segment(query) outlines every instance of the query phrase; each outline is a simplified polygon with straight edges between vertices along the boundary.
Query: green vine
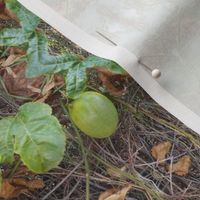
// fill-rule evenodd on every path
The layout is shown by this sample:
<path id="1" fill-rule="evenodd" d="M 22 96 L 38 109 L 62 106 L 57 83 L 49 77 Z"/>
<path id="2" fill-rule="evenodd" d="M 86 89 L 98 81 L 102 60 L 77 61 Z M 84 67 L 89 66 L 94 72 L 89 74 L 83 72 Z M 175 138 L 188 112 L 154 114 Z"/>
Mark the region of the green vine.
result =
<path id="1" fill-rule="evenodd" d="M 12 14 L 16 15 L 20 24 L 20 28 L 5 28 L 0 31 L 0 46 L 15 47 L 23 46 L 27 53 L 26 58 L 27 65 L 26 76 L 30 78 L 42 75 L 60 73 L 63 75 L 66 83 L 65 92 L 68 97 L 74 99 L 78 98 L 86 89 L 87 81 L 87 69 L 94 67 L 103 67 L 112 72 L 118 74 L 124 74 L 126 73 L 119 65 L 112 61 L 101 58 L 94 56 L 89 56 L 88 58 L 84 59 L 77 55 L 67 53 L 60 55 L 51 55 L 49 52 L 48 39 L 44 32 L 38 28 L 39 22 L 40 24 L 40 19 L 28 10 L 15 0 L 6 0 L 5 3 L 6 7 Z"/>

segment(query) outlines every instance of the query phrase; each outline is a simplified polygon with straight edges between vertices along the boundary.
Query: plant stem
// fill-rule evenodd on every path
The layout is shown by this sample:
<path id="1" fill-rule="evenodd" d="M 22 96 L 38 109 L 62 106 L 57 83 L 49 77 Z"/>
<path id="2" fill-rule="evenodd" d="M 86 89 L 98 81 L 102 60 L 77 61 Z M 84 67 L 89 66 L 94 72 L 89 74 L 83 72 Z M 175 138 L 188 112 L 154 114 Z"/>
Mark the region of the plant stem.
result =
<path id="1" fill-rule="evenodd" d="M 87 158 L 87 153 L 86 153 L 82 138 L 81 137 L 80 133 L 79 131 L 73 123 L 71 119 L 70 120 L 71 122 L 74 130 L 77 136 L 78 142 L 79 146 L 80 144 L 82 154 L 84 159 L 86 174 L 86 200 L 90 200 L 90 173 L 89 164 Z M 62 101 L 61 104 L 61 105 L 63 109 L 65 114 L 69 116 L 68 112 L 63 103 Z"/>
<path id="2" fill-rule="evenodd" d="M 78 140 L 81 147 L 81 149 L 84 159 L 85 163 L 86 175 L 86 200 L 90 200 L 90 175 L 89 164 L 87 158 L 87 154 L 86 154 L 84 145 L 79 131 L 75 126 L 76 125 L 72 124 L 75 131 L 77 135 Z"/>
<path id="3" fill-rule="evenodd" d="M 12 178 L 12 177 L 15 173 L 18 168 L 21 164 L 21 160 L 20 159 L 18 160 L 17 161 L 15 165 L 11 171 L 8 176 L 8 178 Z"/>

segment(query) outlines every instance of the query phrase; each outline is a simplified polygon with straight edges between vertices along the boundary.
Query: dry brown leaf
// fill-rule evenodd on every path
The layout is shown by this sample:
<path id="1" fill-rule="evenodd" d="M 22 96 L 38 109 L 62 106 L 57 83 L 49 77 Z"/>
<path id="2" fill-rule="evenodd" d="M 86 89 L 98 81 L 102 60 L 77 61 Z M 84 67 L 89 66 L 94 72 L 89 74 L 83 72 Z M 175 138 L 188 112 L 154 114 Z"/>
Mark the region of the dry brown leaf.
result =
<path id="1" fill-rule="evenodd" d="M 8 179 L 4 179 L 6 180 L 3 180 L 3 182 L 1 186 L 0 193 L 0 198 L 7 199 L 13 198 L 18 196 L 23 193 L 28 192 L 28 190 L 26 188 L 18 187 L 13 186 Z"/>
<path id="2" fill-rule="evenodd" d="M 44 182 L 40 179 L 28 180 L 24 178 L 14 178 L 11 182 L 12 184 L 19 187 L 20 186 L 26 187 L 27 189 L 32 190 L 36 189 L 40 189 L 44 187 Z"/>
<path id="3" fill-rule="evenodd" d="M 17 65 L 11 69 L 12 68 L 5 68 L 7 69 L 2 72 L 2 77 L 4 81 L 4 83 L 9 93 L 15 95 L 25 97 L 32 97 L 37 96 L 40 91 L 41 93 L 41 90 L 38 90 L 42 85 L 44 80 L 44 76 L 40 76 L 35 78 L 26 78 L 25 74 L 26 64 L 24 63 L 20 63 L 22 64 Z M 35 88 L 37 88 L 36 89 L 32 89 Z M 9 71 L 11 70 L 12 72 Z"/>
<path id="4" fill-rule="evenodd" d="M 7 58 L 4 58 L 0 60 L 0 65 L 1 69 L 0 74 L 2 77 L 7 90 L 10 94 L 23 97 L 29 97 L 33 98 L 33 100 L 41 102 L 44 102 L 51 94 L 51 90 L 55 87 L 59 86 L 58 87 L 62 86 L 66 83 L 65 82 L 62 76 L 58 75 L 54 75 L 44 86 L 44 76 L 41 76 L 33 78 L 26 78 L 25 73 L 26 68 L 26 64 L 25 62 L 23 63 L 17 64 L 13 67 L 8 67 L 13 64 L 26 54 L 26 53 L 27 52 L 20 48 L 15 47 L 11 47 L 8 51 L 9 55 Z"/>
<path id="5" fill-rule="evenodd" d="M 9 57 L 0 65 L 3 67 L 7 67 L 13 64 L 18 61 L 21 57 L 21 56 L 13 54 L 9 55 Z"/>
<path id="6" fill-rule="evenodd" d="M 15 187 L 10 184 L 8 180 L 4 180 L 3 183 L 1 183 L 0 193 L 0 197 L 6 199 L 8 199 L 13 193 L 15 189 Z"/>
<path id="7" fill-rule="evenodd" d="M 47 84 L 43 87 L 42 91 L 42 95 L 46 95 L 49 91 L 55 87 L 55 83 L 54 79 L 51 79 L 50 81 L 46 83 Z"/>
<path id="8" fill-rule="evenodd" d="M 191 161 L 191 157 L 186 155 L 186 156 L 181 157 L 177 162 L 177 163 L 171 165 L 167 167 L 170 172 L 173 173 L 174 173 L 180 176 L 184 176 L 188 174 L 189 170 L 190 167 L 192 162 Z"/>
<path id="9" fill-rule="evenodd" d="M 0 4 L 1 8 L 0 9 L 0 19 L 7 20 L 12 19 L 19 23 L 19 19 L 17 17 L 14 13 L 10 12 L 10 10 L 9 10 L 5 7 L 5 3 L 4 6 L 1 2 Z"/>
<path id="10" fill-rule="evenodd" d="M 116 193 L 118 190 L 113 188 L 111 189 L 109 189 L 102 193 L 100 195 L 98 199 L 99 200 L 107 200 L 105 199 L 111 196 L 111 195 Z"/>
<path id="11" fill-rule="evenodd" d="M 115 177 L 120 178 L 121 176 L 119 172 L 119 171 L 116 170 L 111 168 L 107 168 L 107 172 L 111 177 Z M 123 172 L 126 170 L 126 167 L 124 166 L 119 170 Z"/>
<path id="12" fill-rule="evenodd" d="M 98 199 L 99 200 L 125 200 L 126 196 L 128 192 L 132 187 L 132 185 L 129 185 L 125 187 L 120 190 L 113 188 L 114 189 L 109 189 L 102 193 L 100 195 Z"/>
<path id="13" fill-rule="evenodd" d="M 26 54 L 26 51 L 23 49 L 16 47 L 10 47 L 9 49 L 9 53 L 10 55 L 13 54 L 22 56 Z"/>
<path id="14" fill-rule="evenodd" d="M 4 179 L 1 186 L 0 193 L 0 198 L 6 199 L 15 198 L 13 197 L 18 197 L 20 194 L 27 193 L 30 191 L 37 190 L 35 189 L 40 189 L 44 187 L 44 184 L 42 180 L 40 179 L 29 180 L 24 178 L 14 178 L 12 179 Z"/>
<path id="15" fill-rule="evenodd" d="M 37 97 L 37 99 L 35 101 L 37 102 L 44 103 L 48 98 L 51 94 L 50 90 L 49 92 L 45 94 L 45 95 L 41 97 Z"/>
<path id="16" fill-rule="evenodd" d="M 126 76 L 124 75 L 115 74 L 103 68 L 96 68 L 97 74 L 98 72 L 99 79 L 100 79 L 102 83 L 111 95 L 116 96 L 120 96 L 124 94 L 126 90 L 126 87 L 124 85 L 125 79 L 126 81 Z M 120 84 L 116 86 L 115 84 L 116 82 L 120 83 Z"/>
<path id="17" fill-rule="evenodd" d="M 4 63 L 6 59 L 5 58 L 1 58 L 0 61 L 0 69 L 2 67 L 2 63 Z"/>
<path id="18" fill-rule="evenodd" d="M 169 141 L 166 141 L 162 142 L 154 146 L 153 147 L 151 151 L 153 157 L 160 163 L 164 163 L 164 161 L 162 160 L 164 160 L 167 153 L 169 152 L 172 145 L 171 144 Z"/>
<path id="19" fill-rule="evenodd" d="M 30 79 L 26 78 L 25 75 L 26 64 L 24 63 L 17 64 L 15 67 L 10 68 L 9 66 L 13 64 L 26 54 L 26 52 L 22 49 L 14 47 L 13 47 L 9 49 L 9 56 L 5 59 L 4 57 L 4 61 L 1 65 L 1 74 L 4 81 L 4 83 L 9 93 L 14 95 L 26 97 L 32 97 L 37 95 L 38 97 L 38 93 L 41 93 L 40 86 L 42 85 L 44 78 L 43 76 L 38 77 Z"/>

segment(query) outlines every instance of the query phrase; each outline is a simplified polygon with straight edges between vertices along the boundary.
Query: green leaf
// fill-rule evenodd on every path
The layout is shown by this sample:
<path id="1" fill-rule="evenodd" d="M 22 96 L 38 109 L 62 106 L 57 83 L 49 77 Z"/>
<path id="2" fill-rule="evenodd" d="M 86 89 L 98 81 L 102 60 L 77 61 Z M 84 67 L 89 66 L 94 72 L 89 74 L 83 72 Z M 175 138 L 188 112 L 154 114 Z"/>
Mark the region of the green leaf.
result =
<path id="1" fill-rule="evenodd" d="M 106 69 L 111 72 L 115 73 L 116 74 L 125 74 L 127 73 L 121 66 L 114 62 L 110 60 L 102 58 L 95 56 L 90 56 L 82 62 L 82 65 L 84 65 L 86 69 L 87 68 L 98 67 L 102 67 Z"/>
<path id="2" fill-rule="evenodd" d="M 0 30 L 0 46 L 18 46 L 28 42 L 28 38 L 31 36 L 31 33 L 26 33 L 22 30 L 20 29 L 16 29 L 12 28 L 12 29 L 7 28 Z"/>
<path id="3" fill-rule="evenodd" d="M 0 163 L 12 163 L 14 159 L 14 149 L 13 140 L 13 136 L 11 132 L 11 128 L 13 120 L 13 118 L 7 118 L 0 120 Z"/>
<path id="4" fill-rule="evenodd" d="M 76 99 L 80 96 L 81 92 L 82 94 L 86 88 L 87 80 L 87 74 L 86 72 L 87 68 L 98 67 L 102 67 L 113 73 L 120 74 L 126 74 L 126 70 L 125 72 L 119 65 L 112 61 L 108 60 L 95 56 L 90 56 L 78 64 L 69 68 L 67 75 L 65 79 L 66 85 L 66 94 L 69 98 Z"/>
<path id="5" fill-rule="evenodd" d="M 30 78 L 44 74 L 51 73 L 57 73 L 64 70 L 68 70 L 69 68 L 74 66 L 78 64 L 81 60 L 78 56 L 71 54 L 62 55 L 54 56 L 49 54 L 48 49 L 48 42 L 46 37 L 44 34 L 36 32 L 34 36 L 30 39 L 29 44 L 29 48 L 27 52 L 28 60 L 28 68 L 26 74 Z"/>
<path id="6" fill-rule="evenodd" d="M 18 0 L 7 0 L 6 3 L 6 7 L 11 11 L 19 18 L 21 26 L 24 31 L 31 31 L 35 30 L 35 29 L 38 25 L 41 19 L 28 10 L 18 2 L 16 1 Z"/>
<path id="7" fill-rule="evenodd" d="M 51 108 L 47 104 L 39 103 L 27 103 L 19 108 L 19 111 L 16 117 L 12 127 L 12 131 L 15 137 L 15 153 L 20 155 L 21 159 L 28 168 L 37 173 L 45 172 L 55 167 L 59 164 L 63 157 L 65 148 L 65 136 L 61 126 L 58 121 L 55 117 L 51 115 Z"/>
<path id="8" fill-rule="evenodd" d="M 80 64 L 79 64 L 75 66 L 70 68 L 68 71 L 66 78 L 66 88 L 67 96 L 70 98 L 75 99 L 79 97 L 82 92 L 86 89 L 87 80 L 87 76 L 86 69 Z"/>

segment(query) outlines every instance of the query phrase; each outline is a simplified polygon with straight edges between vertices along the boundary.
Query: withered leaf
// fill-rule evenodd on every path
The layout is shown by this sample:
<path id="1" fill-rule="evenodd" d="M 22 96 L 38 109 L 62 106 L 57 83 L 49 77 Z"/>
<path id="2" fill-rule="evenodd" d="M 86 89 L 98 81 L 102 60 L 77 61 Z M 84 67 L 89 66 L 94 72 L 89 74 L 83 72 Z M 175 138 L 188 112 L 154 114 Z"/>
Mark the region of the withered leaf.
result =
<path id="1" fill-rule="evenodd" d="M 98 199 L 99 200 L 125 200 L 126 196 L 128 192 L 132 187 L 132 185 L 128 185 L 124 187 L 120 190 L 119 190 L 115 188 L 106 190 L 105 192 L 101 193 Z"/>
<path id="2" fill-rule="evenodd" d="M 0 193 L 0 197 L 6 199 L 16 197 L 14 194 L 15 192 L 15 187 L 10 184 L 8 180 L 4 180 L 2 184 L 1 183 Z"/>
<path id="3" fill-rule="evenodd" d="M 190 167 L 192 162 L 191 161 L 191 157 L 186 155 L 186 156 L 181 157 L 177 162 L 177 163 L 170 165 L 167 167 L 169 171 L 169 172 L 174 173 L 180 176 L 184 176 L 188 174 L 189 170 Z"/>
<path id="4" fill-rule="evenodd" d="M 44 187 L 44 184 L 42 180 L 40 179 L 36 179 L 30 180 L 23 178 L 15 178 L 11 179 L 4 179 L 1 186 L 0 193 L 0 198 L 6 199 L 15 198 L 13 197 L 18 197 L 20 194 L 27 193 L 30 191 L 37 190 L 35 189 L 40 189 Z"/>
<path id="5" fill-rule="evenodd" d="M 15 95 L 25 97 L 34 97 L 41 90 L 36 90 L 40 88 L 44 80 L 44 76 L 42 76 L 34 78 L 26 78 L 25 74 L 26 64 L 24 63 L 20 63 L 22 64 L 17 65 L 11 69 L 12 68 L 6 68 L 2 73 L 3 80 L 6 87 L 9 93 Z M 35 88 L 35 90 L 34 89 L 32 88 Z"/>
<path id="6" fill-rule="evenodd" d="M 18 187 L 20 187 L 18 186 L 24 187 L 30 190 L 39 189 L 43 188 L 44 186 L 44 182 L 40 179 L 36 179 L 30 180 L 23 178 L 15 178 L 11 180 L 12 185 L 14 185 Z"/>
<path id="7" fill-rule="evenodd" d="M 98 74 L 98 76 L 101 81 L 103 86 L 105 86 L 105 87 L 110 94 L 114 96 L 120 96 L 124 94 L 126 90 L 126 86 L 125 88 L 124 83 L 125 81 L 127 76 L 125 75 L 115 74 L 103 68 L 96 68 L 96 70 Z M 118 85 L 115 84 L 118 83 Z"/>
<path id="8" fill-rule="evenodd" d="M 3 67 L 7 67 L 13 64 L 21 58 L 22 57 L 14 54 L 10 54 L 8 58 L 3 62 L 2 62 L 1 66 Z"/>
<path id="9" fill-rule="evenodd" d="M 34 101 L 44 102 L 51 94 L 52 89 L 55 87 L 64 85 L 64 78 L 59 75 L 54 75 L 51 79 L 44 83 L 45 79 L 45 77 L 44 76 L 40 76 L 33 78 L 26 78 L 25 72 L 26 70 L 26 64 L 25 62 L 17 64 L 14 62 L 18 61 L 21 57 L 25 55 L 27 53 L 22 49 L 14 47 L 13 47 L 9 49 L 9 56 L 0 60 L 0 74 L 2 77 L 6 88 L 9 93 L 13 95 L 24 97 L 33 98 Z M 10 65 L 14 64 L 15 63 L 15 66 L 11 68 Z"/>
<path id="10" fill-rule="evenodd" d="M 164 161 L 162 160 L 164 160 L 167 153 L 169 152 L 172 145 L 171 144 L 169 141 L 166 141 L 162 142 L 154 146 L 153 147 L 151 150 L 152 156 L 160 163 L 164 163 Z"/>
<path id="11" fill-rule="evenodd" d="M 23 193 L 29 191 L 25 188 L 17 188 L 11 184 L 9 180 L 7 179 L 5 179 L 1 185 L 0 194 L 0 198 L 7 199 L 13 198 L 18 196 Z"/>

